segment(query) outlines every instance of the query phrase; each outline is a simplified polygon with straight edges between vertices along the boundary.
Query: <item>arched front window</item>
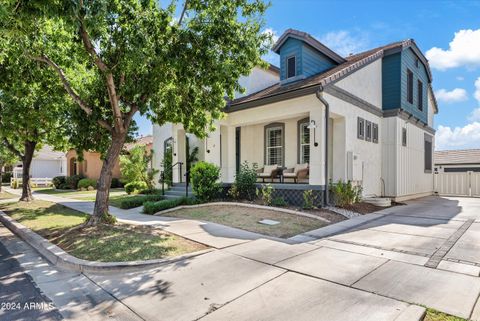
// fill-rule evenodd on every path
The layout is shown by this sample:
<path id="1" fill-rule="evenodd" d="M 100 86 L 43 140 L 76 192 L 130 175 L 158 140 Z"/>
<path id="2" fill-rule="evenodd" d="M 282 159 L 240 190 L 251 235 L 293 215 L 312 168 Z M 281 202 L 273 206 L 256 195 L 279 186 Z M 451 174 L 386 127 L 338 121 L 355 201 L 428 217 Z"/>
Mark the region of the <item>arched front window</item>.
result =
<path id="1" fill-rule="evenodd" d="M 309 124 L 309 118 L 305 118 L 298 122 L 298 160 L 299 164 L 304 164 L 310 162 L 310 129 L 308 128 Z"/>

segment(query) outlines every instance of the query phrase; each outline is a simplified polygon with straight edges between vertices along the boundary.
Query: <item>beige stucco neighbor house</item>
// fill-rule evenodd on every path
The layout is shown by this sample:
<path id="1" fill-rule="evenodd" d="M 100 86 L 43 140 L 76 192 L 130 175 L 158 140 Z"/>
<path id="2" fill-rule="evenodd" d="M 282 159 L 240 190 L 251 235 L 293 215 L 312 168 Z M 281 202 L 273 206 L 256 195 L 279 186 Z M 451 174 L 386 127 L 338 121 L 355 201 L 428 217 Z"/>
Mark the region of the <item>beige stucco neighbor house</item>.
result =
<path id="1" fill-rule="evenodd" d="M 256 67 L 250 75 L 239 80 L 248 91 L 226 105 L 224 118 L 216 122 L 216 131 L 209 133 L 208 139 L 200 140 L 185 132 L 181 124 L 154 125 L 154 149 L 159 152 L 155 154 L 154 166 L 160 169 L 165 143 L 172 144 L 174 157 L 173 163 L 185 161 L 185 140 L 187 136 L 201 149 L 200 158 L 221 167 L 221 181 L 227 184 L 232 183 L 241 162 L 257 163 L 260 168 L 275 165 L 281 168 L 273 180 L 275 192 L 291 203 L 301 203 L 303 190 L 312 189 L 320 199 L 325 199 L 329 181 L 348 180 L 362 186 L 364 196 L 386 196 L 399 200 L 403 200 L 433 194 L 433 152 L 434 140 L 433 119 L 438 110 L 431 85 L 432 79 L 428 62 L 413 40 L 404 40 L 346 57 L 342 57 L 305 32 L 289 29 L 279 39 L 272 50 L 280 56 L 280 68 L 261 69 Z M 296 182 L 282 177 L 283 169 L 291 173 L 302 166 L 308 166 L 308 175 Z M 174 182 L 181 182 L 180 171 L 174 171 Z"/>

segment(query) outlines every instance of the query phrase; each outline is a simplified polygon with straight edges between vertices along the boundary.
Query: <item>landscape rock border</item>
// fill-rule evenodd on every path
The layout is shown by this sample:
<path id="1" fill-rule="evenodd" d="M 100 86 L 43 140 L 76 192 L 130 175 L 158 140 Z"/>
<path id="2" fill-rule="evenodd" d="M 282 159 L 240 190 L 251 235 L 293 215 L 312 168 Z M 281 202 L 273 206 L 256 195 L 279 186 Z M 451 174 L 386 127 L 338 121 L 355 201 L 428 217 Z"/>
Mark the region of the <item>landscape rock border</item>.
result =
<path id="1" fill-rule="evenodd" d="M 158 266 L 192 258 L 212 251 L 212 248 L 194 252 L 170 258 L 139 261 L 119 262 L 106 262 L 90 261 L 77 258 L 69 254 L 62 249 L 13 219 L 0 210 L 0 222 L 11 231 L 31 246 L 50 262 L 54 265 L 66 269 L 80 272 L 99 273 L 128 272 L 154 268 Z"/>
<path id="2" fill-rule="evenodd" d="M 261 205 L 244 203 L 234 202 L 211 202 L 207 203 L 192 205 L 183 205 L 168 209 L 160 211 L 152 215 L 159 216 L 171 212 L 178 210 L 185 209 L 198 208 L 212 206 L 233 206 L 246 207 L 266 210 L 282 212 L 284 213 L 302 216 L 322 221 L 326 223 L 332 223 L 328 220 L 319 216 L 299 211 L 286 209 L 275 207 Z"/>

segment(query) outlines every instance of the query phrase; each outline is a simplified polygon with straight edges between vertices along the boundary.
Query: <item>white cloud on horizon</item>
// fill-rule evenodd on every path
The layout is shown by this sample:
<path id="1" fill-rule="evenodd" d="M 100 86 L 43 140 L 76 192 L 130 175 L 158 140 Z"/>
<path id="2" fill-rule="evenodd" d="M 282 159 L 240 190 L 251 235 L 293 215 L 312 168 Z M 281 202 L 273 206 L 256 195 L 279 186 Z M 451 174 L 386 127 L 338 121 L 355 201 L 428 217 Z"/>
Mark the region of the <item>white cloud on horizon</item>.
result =
<path id="1" fill-rule="evenodd" d="M 263 59 L 269 63 L 270 63 L 278 67 L 279 67 L 280 60 L 279 59 L 279 55 L 270 50 L 267 54 L 263 55 Z M 279 37 L 277 31 L 272 28 L 267 28 L 262 32 L 265 33 L 270 34 L 272 39 L 272 46 L 277 41 Z"/>
<path id="2" fill-rule="evenodd" d="M 462 66 L 465 66 L 471 68 L 480 66 L 480 29 L 474 30 L 469 29 L 465 30 L 460 30 L 454 34 L 454 38 L 449 44 L 449 48 L 445 50 L 437 47 L 432 48 L 425 53 L 431 67 L 440 70 L 445 70 Z"/>
<path id="3" fill-rule="evenodd" d="M 464 101 L 468 99 L 468 96 L 466 90 L 462 88 L 456 88 L 448 92 L 446 89 L 442 89 L 438 90 L 435 92 L 435 96 L 438 101 L 448 103 L 452 103 Z"/>
<path id="4" fill-rule="evenodd" d="M 475 99 L 479 102 L 480 105 L 480 77 L 478 77 L 475 82 L 474 84 L 475 86 L 475 91 L 474 95 Z"/>
<path id="5" fill-rule="evenodd" d="M 461 149 L 476 148 L 480 148 L 480 122 L 475 121 L 463 127 L 456 127 L 452 129 L 451 127 L 439 125 L 435 137 L 435 144 L 437 150 L 451 149 Z"/>
<path id="6" fill-rule="evenodd" d="M 333 31 L 326 34 L 319 38 L 320 41 L 328 47 L 337 53 L 343 56 L 347 56 L 352 53 L 357 53 L 368 49 L 369 40 L 367 34 L 352 34 L 352 32 L 344 30 L 340 30 L 338 31 Z"/>

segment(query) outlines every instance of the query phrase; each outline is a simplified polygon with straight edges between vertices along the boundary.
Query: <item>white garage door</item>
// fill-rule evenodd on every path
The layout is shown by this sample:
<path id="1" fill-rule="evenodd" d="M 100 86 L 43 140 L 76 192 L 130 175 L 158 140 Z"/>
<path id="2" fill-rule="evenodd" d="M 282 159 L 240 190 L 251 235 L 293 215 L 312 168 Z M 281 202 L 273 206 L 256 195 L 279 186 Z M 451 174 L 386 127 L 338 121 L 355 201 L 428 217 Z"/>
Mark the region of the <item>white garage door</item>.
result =
<path id="1" fill-rule="evenodd" d="M 480 173 L 476 172 L 448 172 L 446 173 L 435 173 L 435 190 L 439 195 L 452 196 L 473 196 L 480 197 Z"/>

